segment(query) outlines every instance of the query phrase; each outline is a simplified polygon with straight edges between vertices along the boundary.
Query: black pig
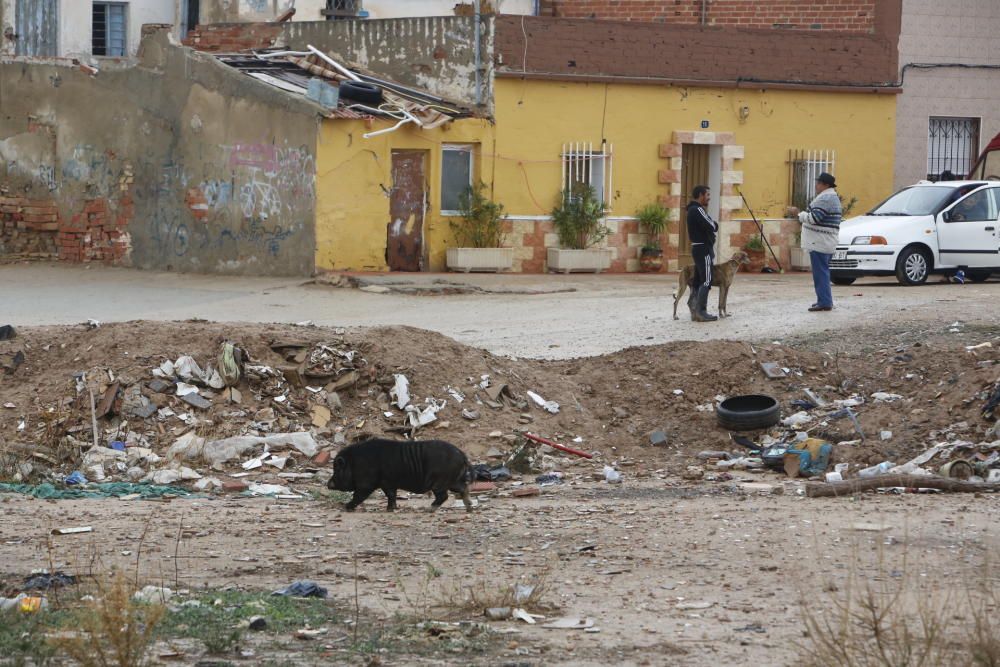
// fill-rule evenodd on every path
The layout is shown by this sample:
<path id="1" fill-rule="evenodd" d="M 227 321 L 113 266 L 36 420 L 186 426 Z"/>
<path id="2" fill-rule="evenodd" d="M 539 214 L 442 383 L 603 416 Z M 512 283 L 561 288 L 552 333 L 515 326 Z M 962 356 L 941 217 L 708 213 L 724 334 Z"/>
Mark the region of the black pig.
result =
<path id="1" fill-rule="evenodd" d="M 388 498 L 388 511 L 396 510 L 396 493 L 399 488 L 414 493 L 434 492 L 432 511 L 438 509 L 447 499 L 449 491 L 462 498 L 468 512 L 472 506 L 469 494 L 469 463 L 465 454 L 452 444 L 438 440 L 416 441 L 398 441 L 376 438 L 345 447 L 334 458 L 334 472 L 328 483 L 330 489 L 353 492 L 353 497 L 345 506 L 345 510 L 352 511 L 377 489 L 381 489 Z"/>

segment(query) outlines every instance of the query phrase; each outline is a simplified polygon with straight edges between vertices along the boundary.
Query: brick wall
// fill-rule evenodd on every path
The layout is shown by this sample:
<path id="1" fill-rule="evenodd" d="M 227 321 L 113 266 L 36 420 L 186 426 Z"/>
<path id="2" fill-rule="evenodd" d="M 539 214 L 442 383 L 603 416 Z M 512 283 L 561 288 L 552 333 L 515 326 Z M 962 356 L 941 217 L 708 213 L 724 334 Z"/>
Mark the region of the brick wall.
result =
<path id="1" fill-rule="evenodd" d="M 886 86 L 898 78 L 896 41 L 888 28 L 871 34 L 788 31 L 776 38 L 773 31 L 754 28 L 706 27 L 691 25 L 661 25 L 637 22 L 530 17 L 497 16 L 496 25 L 497 76 L 569 76 L 581 81 L 585 77 L 609 77 L 682 81 L 741 82 L 745 85 L 753 81 L 807 85 L 854 86 Z"/>
<path id="2" fill-rule="evenodd" d="M 824 2 L 806 2 L 802 0 L 710 0 L 705 6 L 705 21 L 707 25 L 871 33 L 875 31 L 876 0 L 828 0 Z M 681 24 L 701 24 L 703 0 L 542 0 L 541 15 L 570 18 L 588 18 Z"/>
<path id="3" fill-rule="evenodd" d="M 218 23 L 207 25 L 200 25 L 190 31 L 182 43 L 200 51 L 225 53 L 268 48 L 275 45 L 282 33 L 282 24 L 274 23 Z"/>

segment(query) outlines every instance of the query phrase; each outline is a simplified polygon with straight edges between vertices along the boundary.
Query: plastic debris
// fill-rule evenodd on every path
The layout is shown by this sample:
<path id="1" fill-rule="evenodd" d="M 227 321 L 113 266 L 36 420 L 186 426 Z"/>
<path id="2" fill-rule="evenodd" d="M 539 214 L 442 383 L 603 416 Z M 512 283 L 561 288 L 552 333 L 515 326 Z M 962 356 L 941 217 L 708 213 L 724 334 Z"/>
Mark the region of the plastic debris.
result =
<path id="1" fill-rule="evenodd" d="M 539 407 L 552 414 L 558 414 L 560 407 L 558 403 L 554 401 L 547 401 L 540 395 L 530 390 L 529 389 L 526 393 L 529 398 Z"/>
<path id="2" fill-rule="evenodd" d="M 312 597 L 325 598 L 329 595 L 327 589 L 310 580 L 299 580 L 283 588 L 273 592 L 272 595 L 296 597 Z"/>
<path id="3" fill-rule="evenodd" d="M 409 382 L 405 375 L 401 374 L 394 374 L 395 386 L 389 390 L 390 397 L 394 398 L 398 409 L 404 409 L 410 403 Z"/>

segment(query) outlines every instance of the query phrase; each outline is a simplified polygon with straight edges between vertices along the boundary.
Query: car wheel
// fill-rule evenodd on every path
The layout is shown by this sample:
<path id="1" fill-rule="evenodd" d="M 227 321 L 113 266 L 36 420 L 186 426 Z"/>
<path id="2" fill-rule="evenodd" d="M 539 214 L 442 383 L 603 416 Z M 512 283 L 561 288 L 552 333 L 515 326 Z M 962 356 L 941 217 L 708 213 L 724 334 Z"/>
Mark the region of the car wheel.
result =
<path id="1" fill-rule="evenodd" d="M 901 252 L 896 264 L 896 275 L 899 282 L 904 285 L 919 285 L 925 283 L 929 275 L 931 267 L 931 260 L 925 250 L 915 247 L 905 249 Z"/>
<path id="2" fill-rule="evenodd" d="M 834 277 L 830 280 L 832 280 L 833 284 L 841 286 L 847 286 L 851 285 L 856 281 L 856 277 Z"/>
<path id="3" fill-rule="evenodd" d="M 968 278 L 973 282 L 979 283 L 987 281 L 991 276 L 993 272 L 987 271 L 968 271 L 967 274 Z"/>

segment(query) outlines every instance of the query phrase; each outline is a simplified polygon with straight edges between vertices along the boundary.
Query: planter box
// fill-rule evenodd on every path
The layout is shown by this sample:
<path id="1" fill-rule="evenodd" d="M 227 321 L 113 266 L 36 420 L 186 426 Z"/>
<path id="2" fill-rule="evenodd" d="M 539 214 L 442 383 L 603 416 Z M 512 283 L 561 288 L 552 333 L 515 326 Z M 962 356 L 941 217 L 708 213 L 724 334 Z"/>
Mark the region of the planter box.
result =
<path id="1" fill-rule="evenodd" d="M 547 264 L 548 270 L 562 273 L 577 272 L 591 272 L 598 273 L 611 267 L 612 253 L 611 249 L 587 249 L 583 250 L 573 249 L 547 248 Z"/>
<path id="2" fill-rule="evenodd" d="M 802 271 L 811 271 L 811 263 L 808 251 L 801 248 L 794 247 L 790 249 L 790 265 L 793 270 Z"/>
<path id="3" fill-rule="evenodd" d="M 447 248 L 446 257 L 447 266 L 450 270 L 463 272 L 478 271 L 498 272 L 512 269 L 513 261 L 513 248 L 456 248 Z"/>

